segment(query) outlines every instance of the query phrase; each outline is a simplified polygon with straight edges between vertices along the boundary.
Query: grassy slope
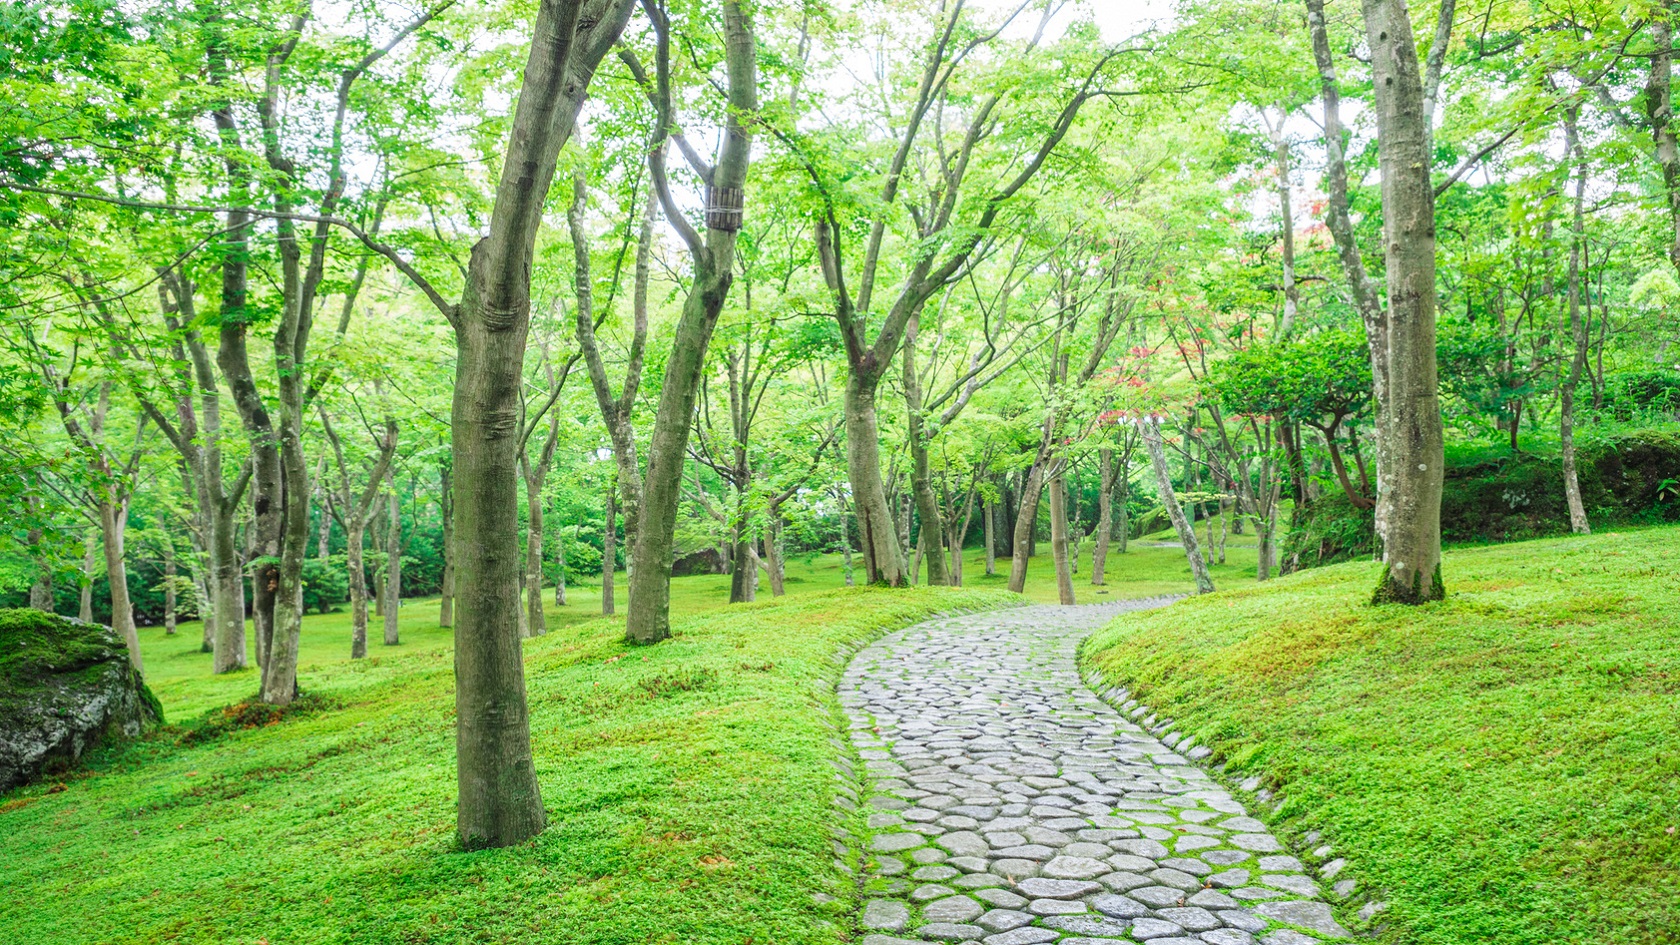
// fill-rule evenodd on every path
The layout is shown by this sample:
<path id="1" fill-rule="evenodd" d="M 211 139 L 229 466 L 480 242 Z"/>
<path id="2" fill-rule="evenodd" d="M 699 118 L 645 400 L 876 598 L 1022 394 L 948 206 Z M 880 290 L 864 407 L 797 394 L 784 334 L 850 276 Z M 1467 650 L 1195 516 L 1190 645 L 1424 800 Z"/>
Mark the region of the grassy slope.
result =
<path id="1" fill-rule="evenodd" d="M 58 794 L 42 785 L 13 795 L 0 819 L 0 940 L 31 943 L 286 942 L 804 943 L 836 941 L 834 917 L 812 902 L 813 891 L 840 892 L 830 850 L 832 657 L 839 648 L 942 610 L 998 605 L 1013 599 L 996 591 L 928 589 L 892 592 L 855 588 L 681 619 L 676 639 L 655 648 L 629 649 L 619 642 L 620 623 L 599 619 L 560 628 L 526 646 L 536 764 L 553 826 L 537 840 L 509 850 L 459 853 L 453 836 L 453 740 L 449 652 L 434 636 L 359 663 L 317 664 L 304 683 L 335 706 L 191 746 L 173 731 L 103 756 Z M 205 697 L 183 683 L 166 687 L 182 704 Z"/>
<path id="2" fill-rule="evenodd" d="M 1262 771 L 1288 800 L 1276 819 L 1289 831 L 1321 830 L 1354 865 L 1349 873 L 1390 903 L 1385 941 L 1439 945 L 1446 943 L 1671 943 L 1680 941 L 1680 731 L 1680 579 L 1672 557 L 1680 529 L 1667 528 L 1452 551 L 1445 562 L 1448 600 L 1416 609 L 1367 605 L 1377 568 L 1367 563 L 1342 565 L 1182 603 L 1164 611 L 1123 618 L 1092 639 L 1086 651 L 1110 679 L 1130 684 L 1143 700 L 1213 746 L 1235 771 Z"/>

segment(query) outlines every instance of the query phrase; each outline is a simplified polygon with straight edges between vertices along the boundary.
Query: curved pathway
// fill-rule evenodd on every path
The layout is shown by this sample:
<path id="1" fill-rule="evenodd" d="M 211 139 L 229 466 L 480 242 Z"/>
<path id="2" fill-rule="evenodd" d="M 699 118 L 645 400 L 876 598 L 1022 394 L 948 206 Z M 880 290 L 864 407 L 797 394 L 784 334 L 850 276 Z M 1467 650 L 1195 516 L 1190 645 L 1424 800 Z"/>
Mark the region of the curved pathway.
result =
<path id="1" fill-rule="evenodd" d="M 1071 607 L 1038 606 L 935 620 L 886 637 L 858 654 L 843 676 L 839 693 L 871 782 L 864 945 L 897 945 L 932 941 L 981 942 L 987 945 L 1115 945 L 1120 941 L 1158 945 L 1298 945 L 1347 938 L 1300 864 L 1226 791 L 1191 762 L 1121 715 L 1083 685 L 1075 660 L 1079 640 L 1120 612 L 1162 606 L 1163 599 Z"/>

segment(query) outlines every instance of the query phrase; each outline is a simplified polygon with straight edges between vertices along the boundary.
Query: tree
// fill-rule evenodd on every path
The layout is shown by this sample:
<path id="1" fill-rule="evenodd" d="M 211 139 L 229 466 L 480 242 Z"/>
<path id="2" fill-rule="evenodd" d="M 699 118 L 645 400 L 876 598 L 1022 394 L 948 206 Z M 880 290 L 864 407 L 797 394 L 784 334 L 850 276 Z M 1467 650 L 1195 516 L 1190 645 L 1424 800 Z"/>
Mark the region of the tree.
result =
<path id="1" fill-rule="evenodd" d="M 352 659 L 367 656 L 368 592 L 364 559 L 364 538 L 368 517 L 384 483 L 398 444 L 398 426 L 395 420 L 386 419 L 376 441 L 377 453 L 366 475 L 366 482 L 359 494 L 354 492 L 343 447 L 324 406 L 318 406 L 323 429 L 332 449 L 339 475 L 339 494 L 329 502 L 332 513 L 346 533 L 346 562 L 352 611 Z M 387 607 L 386 614 L 394 614 L 394 607 Z"/>

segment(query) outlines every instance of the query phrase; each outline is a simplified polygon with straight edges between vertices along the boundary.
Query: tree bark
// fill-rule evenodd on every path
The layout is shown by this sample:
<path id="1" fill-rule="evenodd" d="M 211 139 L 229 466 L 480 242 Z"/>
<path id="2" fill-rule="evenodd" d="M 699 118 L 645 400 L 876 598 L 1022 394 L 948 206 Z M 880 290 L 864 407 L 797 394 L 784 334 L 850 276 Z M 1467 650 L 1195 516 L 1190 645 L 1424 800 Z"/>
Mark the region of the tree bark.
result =
<path id="1" fill-rule="evenodd" d="M 41 550 L 43 531 L 38 527 L 31 527 L 27 532 L 27 542 L 35 562 L 36 576 L 30 587 L 29 608 L 48 613 L 56 613 L 53 584 L 53 572 Z"/>
<path id="2" fill-rule="evenodd" d="M 706 350 L 732 283 L 739 222 L 724 211 L 707 213 L 705 237 L 693 231 L 671 199 L 661 148 L 649 153 L 650 168 L 667 218 L 677 225 L 689 247 L 693 271 L 691 288 L 678 322 L 651 435 L 642 507 L 633 549 L 626 637 L 631 643 L 650 644 L 669 638 L 669 601 L 673 543 L 682 474 Z M 741 195 L 752 150 L 751 117 L 757 110 L 757 67 L 753 26 L 738 0 L 724 0 L 723 13 L 729 107 L 723 146 L 708 189 L 710 204 L 722 195 Z M 658 23 L 661 44 L 659 120 L 669 128 L 668 24 Z"/>
<path id="3" fill-rule="evenodd" d="M 615 593 L 617 510 L 618 487 L 615 480 L 607 489 L 605 520 L 602 536 L 603 540 L 602 571 L 602 614 L 608 616 L 615 615 Z"/>
<path id="4" fill-rule="evenodd" d="M 84 554 L 83 565 L 79 582 L 79 600 L 78 619 L 84 623 L 91 623 L 93 619 L 92 597 L 95 574 L 99 552 L 99 539 L 90 531 L 84 537 Z"/>
<path id="5" fill-rule="evenodd" d="M 1589 345 L 1588 331 L 1582 313 L 1582 256 L 1584 245 L 1584 217 L 1585 195 L 1588 179 L 1588 167 L 1578 134 L 1579 108 L 1574 106 L 1566 108 L 1566 160 L 1573 159 L 1579 162 L 1573 211 L 1571 247 L 1568 274 L 1568 307 L 1572 350 L 1569 368 L 1560 386 L 1560 413 L 1559 418 L 1562 471 L 1572 531 L 1577 534 L 1590 534 L 1591 530 L 1581 493 L 1577 468 L 1577 453 L 1574 432 L 1576 394 L 1586 363 Z"/>
<path id="6" fill-rule="evenodd" d="M 1049 482 L 1052 546 L 1059 600 L 1062 605 L 1073 605 L 1077 603 L 1074 592 L 1070 564 L 1070 537 L 1067 504 L 1067 491 L 1064 478 L 1065 463 Z"/>
<path id="7" fill-rule="evenodd" d="M 441 592 L 439 618 L 439 628 L 452 628 L 454 624 L 455 564 L 452 467 L 446 459 L 440 466 L 440 511 L 442 523 L 443 565 L 441 579 Z"/>
<path id="8" fill-rule="evenodd" d="M 544 0 L 540 5 L 487 235 L 472 249 L 462 301 L 453 311 L 458 355 L 451 438 L 455 467 L 456 590 L 461 603 L 455 637 L 459 841 L 468 849 L 508 846 L 542 831 L 546 818 L 532 761 L 520 637 L 517 467 L 523 358 L 530 314 L 530 275 L 534 245 L 560 150 L 569 136 L 596 67 L 622 31 L 632 9 L 629 0 Z M 587 6 L 587 24 L 579 26 Z"/>
<path id="9" fill-rule="evenodd" d="M 1112 494 L 1115 486 L 1116 468 L 1114 462 L 1114 450 L 1102 448 L 1099 452 L 1099 475 L 1098 518 L 1092 563 L 1091 582 L 1092 586 L 1102 586 L 1105 582 L 1105 570 L 1113 524 Z"/>
<path id="10" fill-rule="evenodd" d="M 1158 423 L 1154 418 L 1146 418 L 1140 423 L 1143 442 L 1150 456 L 1158 491 L 1181 542 L 1192 573 L 1198 594 L 1212 593 L 1215 589 L 1198 546 L 1195 531 L 1176 497 Z"/>
<path id="11" fill-rule="evenodd" d="M 1323 101 L 1326 154 L 1327 227 L 1331 232 L 1351 297 L 1365 327 L 1379 427 L 1389 407 L 1388 326 L 1376 286 L 1366 270 L 1351 219 L 1348 172 L 1345 154 L 1345 132 L 1340 118 L 1338 77 L 1328 37 L 1323 0 L 1305 0 Z M 1384 453 L 1387 444 L 1379 433 L 1374 449 L 1378 483 L 1375 519 L 1378 539 L 1385 537 L 1391 514 L 1385 498 L 1391 493 L 1385 486 L 1386 471 L 1392 463 Z M 1427 182 L 1429 167 L 1427 160 L 1421 172 Z M 1415 65 L 1415 46 L 1411 56 Z"/>
<path id="12" fill-rule="evenodd" d="M 1377 601 L 1415 604 L 1444 598 L 1440 569 L 1440 506 L 1443 484 L 1443 428 L 1439 402 L 1436 356 L 1436 312 L 1434 195 L 1422 82 L 1412 29 L 1404 0 L 1361 0 L 1371 50 L 1381 171 L 1388 296 L 1385 355 L 1388 401 L 1381 415 L 1379 467 L 1379 503 L 1389 511 L 1384 543 L 1385 571 L 1374 596 Z"/>
<path id="13" fill-rule="evenodd" d="M 385 594 L 386 602 L 383 630 L 385 646 L 395 646 L 400 644 L 399 625 L 401 594 L 402 553 L 403 548 L 399 497 L 396 490 L 394 475 L 388 475 L 390 490 L 387 500 L 389 517 L 386 538 L 387 561 Z"/>
<path id="14" fill-rule="evenodd" d="M 1043 490 L 1045 467 L 1051 460 L 1042 455 L 1028 473 L 1020 494 L 1013 535 L 1011 569 L 1008 588 L 1017 594 L 1024 592 L 1041 494 Z"/>
<path id="15" fill-rule="evenodd" d="M 128 501 L 113 494 L 116 486 L 107 484 L 100 487 L 103 491 L 98 509 L 109 586 L 112 612 L 111 627 L 126 643 L 133 668 L 143 673 L 144 667 L 126 579 L 125 531 L 128 514 Z"/>
<path id="16" fill-rule="evenodd" d="M 928 570 L 927 583 L 933 586 L 947 586 L 952 582 L 944 559 L 942 517 L 932 484 L 927 439 L 924 424 L 921 384 L 916 362 L 916 346 L 920 313 L 911 316 L 907 323 L 902 344 L 903 372 L 903 385 L 907 414 L 907 438 L 912 461 L 910 475 L 912 493 L 919 522 L 919 544 L 926 557 Z"/>

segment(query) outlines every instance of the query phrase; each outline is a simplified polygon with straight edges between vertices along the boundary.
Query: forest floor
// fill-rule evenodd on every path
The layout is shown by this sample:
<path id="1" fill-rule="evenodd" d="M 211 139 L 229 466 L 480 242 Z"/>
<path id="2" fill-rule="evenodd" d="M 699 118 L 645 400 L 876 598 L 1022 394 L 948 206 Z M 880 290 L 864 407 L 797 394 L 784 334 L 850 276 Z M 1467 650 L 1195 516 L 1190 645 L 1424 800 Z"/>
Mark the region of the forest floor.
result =
<path id="1" fill-rule="evenodd" d="M 1276 831 L 1310 850 L 1313 830 L 1327 847 L 1314 862 L 1348 860 L 1337 882 L 1355 881 L 1351 900 L 1380 899 L 1389 907 L 1374 918 L 1386 941 L 1412 945 L 1598 943 L 1650 945 L 1680 941 L 1680 646 L 1680 575 L 1671 558 L 1680 530 L 1670 527 L 1448 551 L 1444 563 L 1448 599 L 1416 609 L 1368 604 L 1378 566 L 1351 562 L 1181 603 L 1165 611 L 1123 616 L 1088 642 L 1087 661 L 1216 752 L 1234 778 L 1256 776 L 1283 804 L 1267 817 Z"/>

